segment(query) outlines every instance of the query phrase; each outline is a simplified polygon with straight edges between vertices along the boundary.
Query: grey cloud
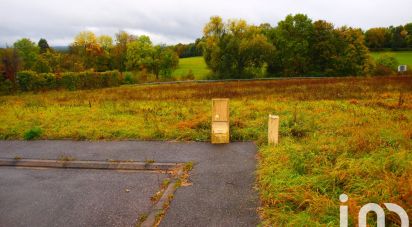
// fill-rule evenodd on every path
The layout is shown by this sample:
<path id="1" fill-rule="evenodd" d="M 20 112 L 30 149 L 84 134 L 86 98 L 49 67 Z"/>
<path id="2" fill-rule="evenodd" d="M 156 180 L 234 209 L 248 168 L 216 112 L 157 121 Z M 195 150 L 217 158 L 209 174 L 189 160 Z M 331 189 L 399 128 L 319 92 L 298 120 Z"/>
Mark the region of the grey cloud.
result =
<path id="1" fill-rule="evenodd" d="M 65 45 L 71 42 L 74 36 L 82 30 L 91 29 L 98 34 L 114 35 L 118 30 L 126 30 L 137 34 L 149 34 L 154 42 L 170 44 L 180 42 L 190 42 L 201 35 L 203 27 L 211 15 L 221 15 L 224 19 L 233 18 L 243 18 L 254 24 L 266 22 L 273 24 L 284 18 L 287 14 L 302 13 L 308 14 L 312 19 L 325 19 L 339 26 L 346 25 L 364 28 L 403 24 L 412 20 L 409 10 L 412 6 L 412 0 L 394 0 L 389 2 L 385 0 L 337 0 L 280 0 L 276 1 L 264 0 L 230 0 L 226 1 L 218 0 L 154 0 L 148 1 L 132 0 L 31 0 L 0 0 L 0 45 L 11 44 L 16 40 L 23 37 L 28 37 L 35 41 L 42 37 L 46 38 L 51 45 Z"/>

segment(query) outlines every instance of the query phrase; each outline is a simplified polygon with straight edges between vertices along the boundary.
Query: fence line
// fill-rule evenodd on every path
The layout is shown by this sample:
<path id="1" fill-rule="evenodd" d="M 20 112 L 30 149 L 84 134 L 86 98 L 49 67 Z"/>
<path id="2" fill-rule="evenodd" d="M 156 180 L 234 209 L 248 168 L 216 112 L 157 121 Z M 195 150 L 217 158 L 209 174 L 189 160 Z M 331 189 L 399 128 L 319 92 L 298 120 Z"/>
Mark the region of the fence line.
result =
<path id="1" fill-rule="evenodd" d="M 252 81 L 265 81 L 284 80 L 305 79 L 337 79 L 342 78 L 340 79 L 349 78 L 366 78 L 368 77 L 360 76 L 355 77 L 353 76 L 343 76 L 339 77 L 280 77 L 262 78 L 242 79 L 230 79 L 210 80 L 189 80 L 169 81 L 150 82 L 134 84 L 132 85 L 153 85 L 172 84 L 193 83 L 208 83 L 227 82 L 231 82 Z M 401 77 L 403 76 L 398 76 Z"/>

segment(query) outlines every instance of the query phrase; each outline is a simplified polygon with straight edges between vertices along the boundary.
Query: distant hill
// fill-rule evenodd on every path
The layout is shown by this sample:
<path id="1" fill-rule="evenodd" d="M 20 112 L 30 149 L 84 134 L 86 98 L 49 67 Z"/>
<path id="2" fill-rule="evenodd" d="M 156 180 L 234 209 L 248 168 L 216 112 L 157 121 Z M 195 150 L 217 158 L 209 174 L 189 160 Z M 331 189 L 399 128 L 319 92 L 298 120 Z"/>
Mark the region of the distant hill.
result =
<path id="1" fill-rule="evenodd" d="M 69 48 L 69 46 L 52 46 L 52 48 L 59 52 L 68 52 Z"/>

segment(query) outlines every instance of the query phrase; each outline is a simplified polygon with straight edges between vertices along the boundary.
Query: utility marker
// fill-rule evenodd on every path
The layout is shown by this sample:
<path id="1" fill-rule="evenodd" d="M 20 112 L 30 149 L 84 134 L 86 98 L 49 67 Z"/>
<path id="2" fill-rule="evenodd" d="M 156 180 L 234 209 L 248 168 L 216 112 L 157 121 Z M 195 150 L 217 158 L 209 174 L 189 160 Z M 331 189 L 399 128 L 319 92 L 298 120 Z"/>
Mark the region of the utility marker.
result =
<path id="1" fill-rule="evenodd" d="M 274 145 L 278 144 L 279 130 L 279 116 L 273 115 L 269 115 L 268 126 L 268 144 L 270 145 Z"/>
<path id="2" fill-rule="evenodd" d="M 212 99 L 212 131 L 211 140 L 212 144 L 216 144 L 229 143 L 229 137 L 230 139 L 229 132 L 229 99 Z"/>

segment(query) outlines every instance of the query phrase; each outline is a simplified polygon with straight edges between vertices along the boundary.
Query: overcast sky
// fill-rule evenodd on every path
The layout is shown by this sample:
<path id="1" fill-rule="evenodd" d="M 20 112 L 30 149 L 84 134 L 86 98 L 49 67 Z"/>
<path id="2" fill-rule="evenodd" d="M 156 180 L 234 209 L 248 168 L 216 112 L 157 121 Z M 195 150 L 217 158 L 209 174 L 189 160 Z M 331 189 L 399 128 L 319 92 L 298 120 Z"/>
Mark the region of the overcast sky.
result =
<path id="1" fill-rule="evenodd" d="M 304 13 L 314 20 L 323 19 L 333 23 L 337 26 L 345 25 L 364 28 L 404 24 L 412 21 L 412 0 L 228 0 L 89 0 L 0 0 L 0 46 L 10 45 L 15 41 L 23 37 L 27 37 L 37 42 L 40 37 L 46 38 L 51 46 L 66 45 L 72 42 L 74 36 L 79 32 L 85 30 L 90 30 L 99 35 L 104 34 L 113 36 L 118 30 L 124 30 L 136 35 L 147 34 L 156 43 L 174 44 L 179 42 L 186 43 L 191 42 L 201 36 L 203 27 L 212 15 L 219 15 L 225 19 L 234 18 L 241 18 L 255 24 L 266 22 L 274 25 L 288 14 Z"/>

